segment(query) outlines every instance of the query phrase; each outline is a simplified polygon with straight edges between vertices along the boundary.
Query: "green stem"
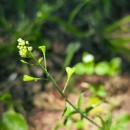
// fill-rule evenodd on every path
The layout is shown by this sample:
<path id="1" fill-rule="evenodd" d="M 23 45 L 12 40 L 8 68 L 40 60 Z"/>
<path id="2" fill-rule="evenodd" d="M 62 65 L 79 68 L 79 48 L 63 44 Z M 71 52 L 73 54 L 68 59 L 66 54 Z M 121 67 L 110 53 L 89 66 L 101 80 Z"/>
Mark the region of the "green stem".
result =
<path id="1" fill-rule="evenodd" d="M 61 95 L 69 105 L 73 107 L 73 109 L 83 117 L 99 128 L 101 129 L 101 126 L 100 126 L 88 117 L 83 113 L 82 112 L 81 110 L 76 107 L 67 99 L 65 95 L 62 91 L 59 86 L 55 81 L 53 78 L 48 72 L 42 65 L 43 64 L 39 63 L 38 62 L 33 55 L 32 57 L 35 61 L 42 69 L 48 78 L 53 84 Z"/>
<path id="2" fill-rule="evenodd" d="M 43 53 L 44 63 L 45 68 L 47 71 L 46 59 L 45 53 L 44 55 Z"/>
<path id="3" fill-rule="evenodd" d="M 66 83 L 62 92 L 64 93 L 68 84 L 69 80 L 68 78 L 66 82 Z"/>
<path id="4" fill-rule="evenodd" d="M 51 76 L 50 74 L 48 78 L 49 78 L 49 79 L 57 89 L 62 96 L 69 105 L 73 107 L 73 108 L 78 114 L 79 112 L 81 116 L 88 120 L 93 124 L 99 128 L 101 128 L 101 127 L 88 117 L 81 112 L 80 109 L 76 108 L 66 97 L 62 91 L 59 87 L 57 83 L 55 81 Z"/>

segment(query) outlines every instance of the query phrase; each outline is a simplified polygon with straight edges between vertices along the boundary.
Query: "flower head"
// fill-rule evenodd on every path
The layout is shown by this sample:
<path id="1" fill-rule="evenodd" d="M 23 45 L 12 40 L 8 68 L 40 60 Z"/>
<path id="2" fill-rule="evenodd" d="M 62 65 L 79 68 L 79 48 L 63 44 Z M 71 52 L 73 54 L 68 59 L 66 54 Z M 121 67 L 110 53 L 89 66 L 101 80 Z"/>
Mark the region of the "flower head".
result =
<path id="1" fill-rule="evenodd" d="M 33 50 L 32 46 L 29 46 L 29 42 L 24 40 L 20 38 L 16 41 L 18 41 L 18 46 L 17 47 L 19 50 L 19 55 L 24 58 L 26 58 L 30 56 L 30 52 Z"/>

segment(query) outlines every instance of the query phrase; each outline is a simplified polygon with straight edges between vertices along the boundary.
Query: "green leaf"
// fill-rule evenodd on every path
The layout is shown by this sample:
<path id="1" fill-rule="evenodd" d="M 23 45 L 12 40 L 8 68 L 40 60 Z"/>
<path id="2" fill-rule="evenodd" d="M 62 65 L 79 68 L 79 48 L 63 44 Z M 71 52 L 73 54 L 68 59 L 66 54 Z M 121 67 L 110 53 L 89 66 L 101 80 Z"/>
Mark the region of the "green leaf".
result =
<path id="1" fill-rule="evenodd" d="M 42 80 L 42 78 L 36 78 L 28 75 L 24 75 L 23 77 L 23 81 L 33 81 Z"/>
<path id="2" fill-rule="evenodd" d="M 83 63 L 86 69 L 84 70 L 85 74 L 90 75 L 94 74 L 94 62 L 90 62 L 86 63 Z"/>
<path id="3" fill-rule="evenodd" d="M 86 66 L 81 62 L 79 63 L 78 63 L 74 66 L 75 70 L 75 73 L 79 75 L 84 75 L 85 74 Z"/>
<path id="4" fill-rule="evenodd" d="M 120 67 L 121 63 L 121 58 L 115 57 L 117 58 L 113 58 L 110 63 L 112 63 L 110 64 L 116 68 Z"/>
<path id="5" fill-rule="evenodd" d="M 75 68 L 66 67 L 67 77 L 69 80 L 75 71 Z"/>
<path id="6" fill-rule="evenodd" d="M 75 73 L 79 75 L 84 75 L 85 74 L 90 75 L 94 74 L 94 62 L 90 62 L 86 63 L 88 62 L 82 62 L 84 63 L 81 62 L 79 63 L 74 66 L 75 70 Z"/>
<path id="7" fill-rule="evenodd" d="M 110 62 L 110 68 L 109 75 L 113 76 L 119 74 L 119 73 L 121 70 L 121 59 L 119 58 L 113 58 Z"/>
<path id="8" fill-rule="evenodd" d="M 75 123 L 77 130 L 83 130 L 84 129 L 87 122 L 85 121 L 87 120 L 79 120 L 75 122 Z"/>
<path id="9" fill-rule="evenodd" d="M 66 114 L 67 108 L 66 106 L 63 112 L 62 116 L 64 116 L 65 112 Z"/>
<path id="10" fill-rule="evenodd" d="M 80 110 L 82 102 L 84 94 L 85 93 L 81 93 L 78 100 L 78 107 Z"/>
<path id="11" fill-rule="evenodd" d="M 107 34 L 106 32 L 110 32 L 120 27 L 121 26 L 130 22 L 130 15 L 129 15 L 127 16 L 126 16 L 121 19 L 120 20 L 113 23 L 109 25 L 109 26 L 105 28 L 103 32 L 105 32 Z"/>
<path id="12" fill-rule="evenodd" d="M 80 43 L 78 42 L 73 42 L 71 43 L 70 43 L 67 49 L 67 56 L 65 60 L 64 67 L 64 68 L 68 66 L 70 63 L 73 57 L 75 52 L 76 52 L 80 45 Z"/>
<path id="13" fill-rule="evenodd" d="M 71 108 L 67 107 L 66 107 L 64 111 L 65 118 L 64 121 L 64 125 L 66 125 L 68 121 L 68 119 L 69 121 L 73 112 L 73 110 Z"/>
<path id="14" fill-rule="evenodd" d="M 130 123 L 130 114 L 126 114 L 119 116 L 117 122 L 117 124 Z"/>
<path id="15" fill-rule="evenodd" d="M 95 69 L 95 73 L 98 75 L 105 75 L 109 73 L 110 68 L 109 63 L 104 61 L 105 62 L 100 62 L 96 65 Z"/>
<path id="16" fill-rule="evenodd" d="M 97 106 L 96 105 L 92 105 L 92 106 L 87 107 L 84 112 L 87 114 L 93 109 Z"/>
<path id="17" fill-rule="evenodd" d="M 25 121 L 24 117 L 20 114 L 17 113 L 13 111 L 9 111 L 5 112 L 1 115 L 0 120 L 0 127 L 1 129 L 0 130 L 28 130 L 26 121 Z"/>
<path id="18" fill-rule="evenodd" d="M 65 117 L 66 116 L 70 115 L 73 111 L 73 109 L 68 107 L 66 107 L 64 113 Z"/>
<path id="19" fill-rule="evenodd" d="M 66 116 L 64 120 L 64 125 L 66 125 L 68 121 L 69 119 L 70 121 L 70 116 Z"/>
<path id="20" fill-rule="evenodd" d="M 97 116 L 100 120 L 102 124 L 102 128 L 99 130 L 103 130 L 101 129 L 105 130 L 114 130 L 112 129 L 111 129 L 112 123 L 112 115 L 109 111 L 107 119 L 103 119 L 101 116 Z M 117 130 L 117 129 L 116 128 L 116 130 Z"/>
<path id="21" fill-rule="evenodd" d="M 64 120 L 64 125 L 66 125 L 69 120 L 70 120 L 72 115 L 76 113 L 75 111 L 70 108 L 67 108 L 65 115 L 66 116 Z"/>
<path id="22" fill-rule="evenodd" d="M 70 15 L 69 22 L 71 25 L 74 20 L 76 16 L 76 14 L 77 16 L 79 12 L 89 1 L 90 0 L 85 0 L 83 1 L 76 6 L 76 8 L 74 8 L 74 9 Z"/>
<path id="23" fill-rule="evenodd" d="M 104 84 L 99 84 L 98 86 L 93 84 L 90 84 L 89 87 L 89 89 L 92 93 L 93 94 L 96 96 L 102 97 L 106 97 L 107 93 L 105 90 L 105 88 Z"/>
<path id="24" fill-rule="evenodd" d="M 11 101 L 12 101 L 12 95 L 11 97 L 10 93 L 5 93 L 1 95 L 0 96 L 0 101 L 4 102 L 8 101 L 6 102 Z"/>

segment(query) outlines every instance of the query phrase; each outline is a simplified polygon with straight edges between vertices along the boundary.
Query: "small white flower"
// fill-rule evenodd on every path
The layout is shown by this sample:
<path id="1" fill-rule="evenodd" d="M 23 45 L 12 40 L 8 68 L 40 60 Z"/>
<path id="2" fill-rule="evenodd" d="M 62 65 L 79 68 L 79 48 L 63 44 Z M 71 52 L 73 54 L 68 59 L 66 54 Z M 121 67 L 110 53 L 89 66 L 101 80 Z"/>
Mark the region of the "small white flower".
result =
<path id="1" fill-rule="evenodd" d="M 94 60 L 94 56 L 91 54 L 89 54 L 85 56 L 84 55 L 83 60 L 85 62 L 90 62 Z"/>
<path id="2" fill-rule="evenodd" d="M 19 54 L 20 56 L 25 58 L 28 57 L 29 57 L 29 52 L 31 52 L 33 48 L 30 46 L 29 47 L 29 42 L 21 39 L 20 37 L 17 41 L 18 41 L 18 46 L 17 47 L 19 50 Z"/>
<path id="3" fill-rule="evenodd" d="M 20 37 L 17 41 L 19 42 L 19 43 L 23 41 Z"/>

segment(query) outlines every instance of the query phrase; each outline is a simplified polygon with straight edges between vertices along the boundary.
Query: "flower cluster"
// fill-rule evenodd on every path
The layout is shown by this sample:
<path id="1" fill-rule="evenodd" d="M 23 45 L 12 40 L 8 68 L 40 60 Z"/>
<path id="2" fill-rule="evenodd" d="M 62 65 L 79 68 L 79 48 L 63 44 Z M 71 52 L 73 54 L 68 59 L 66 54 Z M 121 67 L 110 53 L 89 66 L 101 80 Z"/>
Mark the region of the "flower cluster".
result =
<path id="1" fill-rule="evenodd" d="M 19 55 L 24 58 L 25 58 L 29 57 L 30 53 L 28 52 L 31 52 L 33 48 L 30 46 L 29 47 L 29 42 L 21 39 L 20 37 L 17 41 L 18 41 L 18 46 L 17 47 L 19 50 Z"/>

